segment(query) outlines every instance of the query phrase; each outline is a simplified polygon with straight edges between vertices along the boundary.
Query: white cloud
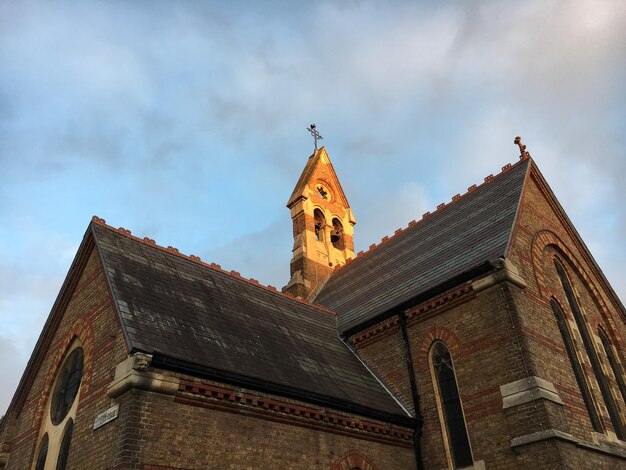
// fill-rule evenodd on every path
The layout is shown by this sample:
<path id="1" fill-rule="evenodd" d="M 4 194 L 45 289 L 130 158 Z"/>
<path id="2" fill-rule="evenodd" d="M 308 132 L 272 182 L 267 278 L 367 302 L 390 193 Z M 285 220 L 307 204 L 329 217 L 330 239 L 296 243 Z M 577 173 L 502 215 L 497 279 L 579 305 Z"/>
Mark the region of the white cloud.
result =
<path id="1" fill-rule="evenodd" d="M 51 306 L 89 216 L 95 213 L 157 239 L 279 287 L 287 282 L 291 249 L 290 220 L 284 204 L 312 147 L 304 126 L 317 121 L 358 221 L 355 237 L 358 251 L 457 194 L 518 156 L 511 140 L 519 133 L 620 296 L 625 297 L 626 227 L 623 142 L 626 138 L 623 45 L 626 41 L 626 9 L 621 1 L 577 1 L 537 0 L 524 2 L 312 2 L 290 10 L 283 4 L 172 2 L 0 3 L 0 183 L 0 213 L 4 222 L 0 235 L 0 319 L 23 359 Z"/>

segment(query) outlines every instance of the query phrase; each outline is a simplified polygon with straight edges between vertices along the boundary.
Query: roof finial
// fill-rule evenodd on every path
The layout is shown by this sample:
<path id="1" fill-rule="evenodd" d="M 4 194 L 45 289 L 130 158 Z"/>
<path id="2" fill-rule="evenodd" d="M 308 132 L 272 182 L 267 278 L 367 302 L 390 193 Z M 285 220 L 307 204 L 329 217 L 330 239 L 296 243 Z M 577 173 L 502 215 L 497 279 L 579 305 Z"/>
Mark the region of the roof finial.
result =
<path id="1" fill-rule="evenodd" d="M 526 145 L 522 143 L 521 138 L 520 136 L 516 136 L 514 142 L 520 149 L 520 160 L 523 160 L 529 158 L 530 156 L 529 152 L 526 151 Z"/>
<path id="2" fill-rule="evenodd" d="M 319 133 L 316 128 L 316 125 L 313 123 L 306 129 L 310 132 L 314 139 L 315 151 L 317 151 L 318 150 L 317 143 L 318 140 L 323 140 L 323 138 Z"/>

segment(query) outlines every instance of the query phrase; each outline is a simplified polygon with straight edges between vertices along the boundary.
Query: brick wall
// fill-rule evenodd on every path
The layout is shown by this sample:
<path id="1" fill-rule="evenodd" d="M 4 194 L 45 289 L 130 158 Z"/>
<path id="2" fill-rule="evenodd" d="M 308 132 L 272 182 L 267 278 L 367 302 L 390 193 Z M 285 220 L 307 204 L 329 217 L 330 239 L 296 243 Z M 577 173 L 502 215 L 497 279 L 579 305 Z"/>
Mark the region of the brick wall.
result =
<path id="1" fill-rule="evenodd" d="M 229 409 L 212 404 L 199 395 L 196 402 L 180 400 L 182 395 L 189 399 L 189 394 L 179 394 L 175 397 L 147 391 L 133 391 L 132 397 L 139 419 L 134 425 L 134 434 L 138 438 L 132 440 L 129 447 L 137 446 L 138 451 L 132 456 L 140 461 L 142 466 L 129 466 L 124 468 L 140 468 L 221 469 L 234 468 L 267 469 L 329 469 L 346 454 L 351 453 L 360 456 L 370 464 L 369 469 L 415 469 L 414 454 L 409 441 L 400 445 L 380 442 L 358 437 L 354 431 L 338 432 L 304 423 L 291 424 L 280 421 L 280 414 L 261 416 L 249 411 L 243 414 L 236 404 Z M 239 388 L 238 393 L 246 392 Z M 298 402 L 291 402 L 294 407 Z"/>
<path id="2" fill-rule="evenodd" d="M 499 388 L 502 384 L 523 378 L 525 371 L 521 353 L 512 336 L 511 319 L 506 291 L 502 286 L 496 286 L 476 294 L 469 293 L 452 307 L 445 304 L 426 315 L 418 315 L 408 320 L 408 333 L 415 370 L 418 390 L 421 400 L 420 406 L 424 419 L 424 432 L 421 445 L 426 468 L 438 469 L 447 467 L 446 455 L 434 393 L 430 364 L 429 352 L 434 341 L 442 340 L 450 351 L 454 364 L 473 454 L 475 461 L 484 460 L 488 468 L 511 468 L 516 458 L 509 446 L 511 438 L 508 421 L 502 411 L 502 401 Z M 391 383 L 404 401 L 411 396 L 406 381 L 406 363 L 399 347 L 400 335 L 392 331 L 355 344 L 361 357 Z"/>
<path id="3" fill-rule="evenodd" d="M 84 347 L 85 361 L 68 469 L 100 468 L 121 469 L 287 468 L 318 469 L 343 468 L 351 462 L 363 462 L 365 470 L 393 468 L 414 469 L 414 454 L 411 445 L 411 430 L 356 416 L 265 395 L 266 401 L 274 406 L 257 410 L 240 403 L 213 404 L 206 393 L 194 394 L 193 390 L 203 390 L 200 381 L 191 377 L 183 377 L 186 384 L 196 380 L 198 386 L 182 388 L 176 396 L 132 389 L 113 400 L 106 395 L 107 387 L 114 379 L 115 367 L 127 357 L 127 350 L 97 253 L 93 251 L 88 257 L 83 271 L 50 343 L 24 405 L 7 429 L 12 431 L 8 469 L 31 468 L 40 438 L 41 424 L 52 384 L 73 337 L 78 336 Z M 94 431 L 93 426 L 95 416 L 115 403 L 119 404 L 119 417 Z M 238 394 L 252 393 L 258 397 L 264 394 L 237 389 Z M 279 402 L 287 404 L 274 409 Z"/>
<path id="4" fill-rule="evenodd" d="M 605 437 L 594 435 L 549 301 L 551 295 L 560 296 L 562 305 L 568 305 L 551 260 L 556 253 L 567 255 L 570 279 L 590 328 L 597 334 L 598 324 L 603 326 L 615 344 L 621 364 L 626 364 L 626 326 L 623 315 L 611 296 L 601 275 L 566 219 L 559 211 L 541 177 L 533 167 L 525 187 L 508 257 L 519 269 L 528 286 L 522 289 L 508 282 L 501 282 L 476 294 L 471 289 L 456 301 L 429 310 L 419 305 L 407 311 L 409 336 L 424 421 L 422 449 L 426 468 L 447 468 L 447 463 L 430 370 L 428 353 L 433 341 L 439 339 L 448 346 L 453 359 L 474 460 L 484 460 L 486 468 L 525 468 L 532 465 L 537 468 L 607 468 L 625 462 L 618 457 L 589 448 L 585 443 L 601 443 Z M 397 396 L 410 407 L 410 390 L 397 322 L 390 319 L 350 338 L 360 355 L 388 384 Z M 535 376 L 553 383 L 565 405 L 541 399 L 504 409 L 500 386 L 529 377 Z M 511 448 L 512 439 L 553 429 L 572 435 L 580 444 L 550 439 Z M 611 377 L 611 388 L 624 421 L 626 410 L 615 380 Z M 603 424 L 611 432 L 612 427 L 606 411 L 602 408 Z M 604 369 L 609 370 L 606 355 L 599 354 Z M 593 375 L 588 360 L 584 372 Z M 601 399 L 600 393 L 595 385 L 593 394 Z"/>
<path id="5" fill-rule="evenodd" d="M 92 250 L 61 320 L 52 338 L 23 406 L 15 418 L 7 469 L 23 469 L 31 467 L 39 441 L 42 422 L 58 367 L 62 364 L 65 352 L 75 335 L 82 341 L 84 352 L 84 371 L 79 396 L 79 405 L 76 417 L 68 468 L 103 468 L 112 460 L 118 423 L 114 422 L 94 432 L 92 428 L 95 416 L 110 406 L 111 401 L 106 395 L 106 387 L 112 380 L 115 367 L 127 354 L 125 345 L 100 261 L 96 252 Z"/>
<path id="6" fill-rule="evenodd" d="M 566 218 L 552 199 L 547 194 L 546 184 L 534 168 L 526 185 L 510 250 L 509 257 L 520 269 L 529 286 L 516 300 L 519 310 L 523 312 L 521 330 L 527 345 L 529 361 L 534 374 L 553 383 L 565 404 L 561 412 L 562 416 L 553 416 L 550 421 L 552 426 L 565 431 L 584 441 L 593 442 L 595 438 L 589 417 L 550 304 L 550 298 L 555 297 L 563 309 L 595 401 L 598 405 L 604 428 L 611 431 L 612 427 L 588 358 L 585 352 L 563 289 L 554 265 L 554 258 L 558 257 L 564 265 L 593 339 L 597 343 L 596 349 L 604 368 L 612 375 L 597 335 L 598 325 L 607 330 L 622 364 L 626 363 L 625 348 L 626 326 L 623 315 L 610 294 L 607 286 L 598 269 Z M 622 421 L 626 420 L 626 405 L 621 397 L 615 379 L 611 378 L 612 393 L 619 407 Z M 594 462 L 598 454 L 580 450 L 576 452 Z"/>

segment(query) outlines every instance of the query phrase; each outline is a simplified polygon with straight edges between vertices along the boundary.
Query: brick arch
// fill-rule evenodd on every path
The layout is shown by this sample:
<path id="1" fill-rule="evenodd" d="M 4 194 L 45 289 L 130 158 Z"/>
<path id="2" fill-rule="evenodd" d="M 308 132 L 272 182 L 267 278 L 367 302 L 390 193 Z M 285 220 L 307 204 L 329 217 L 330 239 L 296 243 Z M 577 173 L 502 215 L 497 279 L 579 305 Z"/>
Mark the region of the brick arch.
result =
<path id="1" fill-rule="evenodd" d="M 312 182 L 314 189 L 317 189 L 317 185 L 320 184 L 325 187 L 329 190 L 331 191 L 331 195 L 330 202 L 335 202 L 337 189 L 336 191 L 335 186 L 336 185 L 331 184 L 327 179 L 317 176 L 316 176 L 314 180 Z"/>
<path id="2" fill-rule="evenodd" d="M 590 293 L 592 298 L 597 306 L 604 323 L 605 329 L 611 338 L 624 349 L 625 344 L 619 333 L 612 316 L 593 279 L 567 246 L 557 234 L 549 230 L 545 230 L 537 233 L 534 237 L 532 243 L 531 254 L 534 272 L 539 292 L 545 298 L 553 297 L 562 300 L 558 294 L 552 290 L 546 282 L 543 266 L 543 253 L 547 247 L 553 247 L 562 257 L 564 262 L 562 265 L 571 279 L 572 269 L 576 275 L 580 277 Z"/>
<path id="3" fill-rule="evenodd" d="M 447 347 L 453 357 L 458 357 L 462 355 L 462 346 L 457 334 L 452 331 L 451 329 L 440 326 L 432 326 L 424 333 L 418 344 L 416 363 L 418 372 L 422 372 L 429 371 L 429 354 L 432 344 L 436 341 L 442 341 Z"/>
<path id="4" fill-rule="evenodd" d="M 81 393 L 84 395 L 88 393 L 92 375 L 94 359 L 93 352 L 93 330 L 91 324 L 86 320 L 82 318 L 78 318 L 74 323 L 70 331 L 56 347 L 56 352 L 52 361 L 52 365 L 49 369 L 44 380 L 44 385 L 38 401 L 36 413 L 34 415 L 34 427 L 39 428 L 44 415 L 45 406 L 47 404 L 51 388 L 68 351 L 71 347 L 73 342 L 77 339 L 82 343 L 84 358 L 83 377 L 81 385 L 82 389 Z"/>
<path id="5" fill-rule="evenodd" d="M 362 470 L 378 470 L 378 467 L 362 454 L 357 451 L 352 450 L 345 453 L 336 459 L 332 465 L 330 470 L 351 470 L 355 468 L 358 468 Z"/>

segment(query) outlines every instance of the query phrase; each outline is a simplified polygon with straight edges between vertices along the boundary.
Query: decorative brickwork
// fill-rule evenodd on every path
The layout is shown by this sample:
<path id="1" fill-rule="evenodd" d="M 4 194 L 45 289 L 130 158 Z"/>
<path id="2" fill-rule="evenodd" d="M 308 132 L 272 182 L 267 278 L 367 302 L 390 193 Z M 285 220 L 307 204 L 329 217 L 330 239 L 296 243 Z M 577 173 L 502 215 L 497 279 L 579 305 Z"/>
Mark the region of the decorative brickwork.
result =
<path id="1" fill-rule="evenodd" d="M 400 446 L 361 438 L 355 428 L 345 433 L 328 432 L 328 423 L 321 427 L 294 425 L 293 418 L 300 418 L 290 415 L 290 422 L 278 418 L 286 412 L 273 410 L 275 404 L 284 402 L 276 397 L 260 396 L 273 403 L 262 413 L 257 413 L 250 407 L 229 399 L 230 395 L 225 395 L 225 400 L 208 398 L 204 394 L 206 389 L 216 394 L 215 389 L 227 390 L 225 386 L 196 383 L 199 394 L 182 393 L 174 400 L 161 394 L 141 391 L 131 399 L 137 403 L 138 419 L 132 429 L 136 430 L 136 438 L 131 436 L 128 453 L 137 448 L 142 464 L 187 469 L 224 468 L 293 469 L 297 470 L 330 469 L 339 456 L 351 451 L 366 457 L 375 468 L 403 469 L 410 470 L 415 468 L 414 455 L 410 446 Z M 295 402 L 289 402 L 290 409 L 303 408 L 312 409 L 311 405 Z M 239 394 L 247 397 L 256 395 L 246 390 L 239 390 Z M 182 402 L 180 398 L 189 399 L 193 402 Z M 339 422 L 335 426 L 347 428 Z M 199 405 L 210 402 L 210 406 Z M 215 406 L 219 400 L 220 407 Z"/>
<path id="2" fill-rule="evenodd" d="M 338 458 L 333 464 L 330 470 L 352 470 L 356 468 L 363 470 L 378 470 L 378 468 L 373 464 L 364 456 L 357 452 L 353 451 L 349 451 L 343 455 Z"/>
<path id="3" fill-rule="evenodd" d="M 237 413 L 243 413 L 268 419 L 344 435 L 354 435 L 360 438 L 402 446 L 410 448 L 413 434 L 412 430 L 344 414 L 337 413 L 327 409 L 309 406 L 242 391 L 185 380 L 181 380 L 180 387 L 180 393 L 175 397 L 176 402 Z"/>

